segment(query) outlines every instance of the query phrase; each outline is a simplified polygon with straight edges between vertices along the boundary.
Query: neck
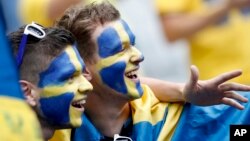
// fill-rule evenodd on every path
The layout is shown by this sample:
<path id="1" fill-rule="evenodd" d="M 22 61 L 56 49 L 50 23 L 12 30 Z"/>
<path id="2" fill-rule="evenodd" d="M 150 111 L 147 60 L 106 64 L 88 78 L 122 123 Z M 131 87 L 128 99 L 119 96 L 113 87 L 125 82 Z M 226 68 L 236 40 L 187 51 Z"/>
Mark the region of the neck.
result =
<path id="1" fill-rule="evenodd" d="M 46 121 L 47 120 L 41 117 L 37 117 L 39 118 L 39 120 L 42 130 L 43 137 L 45 140 L 49 140 L 54 135 L 55 129 L 56 128 L 54 128 Z"/>
<path id="2" fill-rule="evenodd" d="M 120 133 L 121 130 L 124 123 L 128 118 L 130 113 L 129 101 L 127 98 L 123 97 L 118 94 L 110 93 L 104 93 L 100 93 L 96 91 L 94 91 L 94 93 L 88 95 L 88 97 L 86 105 L 85 104 L 86 111 L 85 111 L 88 116 L 96 128 L 104 135 L 109 137 L 113 137 L 114 134 Z"/>

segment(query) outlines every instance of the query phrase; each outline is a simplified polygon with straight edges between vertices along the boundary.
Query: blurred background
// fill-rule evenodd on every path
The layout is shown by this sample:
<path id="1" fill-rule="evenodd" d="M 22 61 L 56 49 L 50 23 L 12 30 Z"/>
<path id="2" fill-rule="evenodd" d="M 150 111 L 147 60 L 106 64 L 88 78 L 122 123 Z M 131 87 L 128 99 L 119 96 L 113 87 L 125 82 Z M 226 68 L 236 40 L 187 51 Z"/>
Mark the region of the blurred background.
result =
<path id="1" fill-rule="evenodd" d="M 132 29 L 136 36 L 136 47 L 140 49 L 144 55 L 145 59 L 142 65 L 141 73 L 145 76 L 147 76 L 175 82 L 185 82 L 189 73 L 189 56 L 187 44 L 184 40 L 177 41 L 173 43 L 169 43 L 164 36 L 164 32 L 161 25 L 159 16 L 156 9 L 154 1 L 150 0 L 119 0 L 117 1 L 112 1 L 120 11 L 122 16 L 128 23 Z M 22 1 L 25 3 L 25 1 L 29 1 L 31 0 L 13 0 L 9 1 L 1 0 L 2 4 L 4 8 L 5 16 L 7 20 L 7 31 L 8 33 L 17 29 L 21 25 L 27 21 L 20 19 L 26 16 L 20 15 L 20 6 L 25 4 L 19 3 Z M 39 0 L 36 2 L 40 4 Z"/>
<path id="2" fill-rule="evenodd" d="M 200 79 L 209 79 L 224 72 L 236 69 L 242 69 L 243 75 L 233 81 L 245 84 L 250 84 L 250 66 L 249 62 L 250 42 L 250 0 L 160 0 L 110 0 L 120 11 L 122 16 L 128 23 L 136 35 L 136 47 L 140 49 L 145 56 L 145 60 L 142 64 L 142 75 L 175 82 L 185 82 L 189 75 L 189 68 L 190 64 L 196 65 L 200 71 Z M 84 5 L 90 2 L 103 0 L 13 0 L 9 1 L 5 0 L 0 0 L 3 7 L 4 15 L 7 21 L 7 32 L 13 31 L 23 24 L 35 21 L 45 26 L 52 26 L 55 19 L 59 18 L 68 7 L 78 3 Z"/>

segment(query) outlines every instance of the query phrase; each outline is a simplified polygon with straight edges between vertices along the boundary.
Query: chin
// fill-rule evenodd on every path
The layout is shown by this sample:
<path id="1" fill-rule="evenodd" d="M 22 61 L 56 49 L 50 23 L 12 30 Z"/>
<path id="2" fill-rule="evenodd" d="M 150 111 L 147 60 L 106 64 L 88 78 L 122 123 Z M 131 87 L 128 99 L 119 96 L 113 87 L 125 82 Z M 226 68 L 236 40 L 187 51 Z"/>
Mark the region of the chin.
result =
<path id="1" fill-rule="evenodd" d="M 82 121 L 81 118 L 71 123 L 70 124 L 71 128 L 76 128 L 81 126 L 82 125 Z"/>

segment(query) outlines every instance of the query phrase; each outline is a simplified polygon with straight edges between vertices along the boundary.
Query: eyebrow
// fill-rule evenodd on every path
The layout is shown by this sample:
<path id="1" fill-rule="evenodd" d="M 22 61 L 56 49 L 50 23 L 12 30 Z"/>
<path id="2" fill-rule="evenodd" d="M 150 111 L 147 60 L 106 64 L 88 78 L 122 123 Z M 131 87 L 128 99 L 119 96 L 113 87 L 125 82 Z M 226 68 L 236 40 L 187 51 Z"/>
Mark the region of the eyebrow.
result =
<path id="1" fill-rule="evenodd" d="M 66 82 L 64 81 L 69 78 L 76 73 L 82 71 L 84 65 L 82 60 L 80 59 L 79 61 L 79 57 L 77 53 L 72 46 L 68 46 L 70 47 L 66 47 L 65 51 L 55 58 L 51 63 L 47 69 L 39 74 L 40 76 L 40 78 L 38 86 L 43 88 L 44 87 L 50 85 L 60 85 Z M 62 67 L 62 64 L 66 66 Z"/>

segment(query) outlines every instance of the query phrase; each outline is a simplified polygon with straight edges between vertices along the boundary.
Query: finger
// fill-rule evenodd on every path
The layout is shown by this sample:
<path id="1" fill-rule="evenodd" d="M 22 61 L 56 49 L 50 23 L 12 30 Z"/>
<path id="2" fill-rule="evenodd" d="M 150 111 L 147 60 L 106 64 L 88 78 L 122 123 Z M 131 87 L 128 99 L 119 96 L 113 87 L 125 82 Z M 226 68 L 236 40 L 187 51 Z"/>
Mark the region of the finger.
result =
<path id="1" fill-rule="evenodd" d="M 225 92 L 224 95 L 225 97 L 229 98 L 243 102 L 248 102 L 248 99 L 245 97 L 237 93 L 232 91 L 227 91 L 229 92 Z"/>
<path id="2" fill-rule="evenodd" d="M 194 65 L 193 64 L 190 68 L 190 70 L 191 72 L 189 81 L 187 85 L 190 87 L 195 87 L 199 77 L 199 73 L 198 68 Z"/>
<path id="3" fill-rule="evenodd" d="M 233 78 L 240 76 L 242 73 L 242 71 L 240 70 L 233 70 L 235 71 L 228 72 L 221 74 L 220 75 L 216 77 L 211 79 L 213 82 L 214 80 L 214 83 L 218 85 L 227 81 Z"/>
<path id="4" fill-rule="evenodd" d="M 250 91 L 250 86 L 237 83 L 231 83 L 233 82 L 229 83 L 225 83 L 220 85 L 219 88 L 221 91 L 233 91 L 231 90 L 236 91 Z"/>
<path id="5" fill-rule="evenodd" d="M 221 102 L 224 104 L 234 107 L 240 110 L 243 110 L 244 108 L 245 107 L 238 102 L 232 99 L 224 97 Z"/>

